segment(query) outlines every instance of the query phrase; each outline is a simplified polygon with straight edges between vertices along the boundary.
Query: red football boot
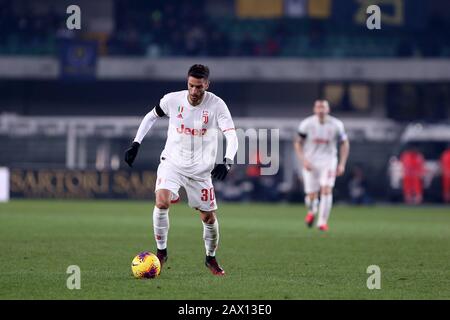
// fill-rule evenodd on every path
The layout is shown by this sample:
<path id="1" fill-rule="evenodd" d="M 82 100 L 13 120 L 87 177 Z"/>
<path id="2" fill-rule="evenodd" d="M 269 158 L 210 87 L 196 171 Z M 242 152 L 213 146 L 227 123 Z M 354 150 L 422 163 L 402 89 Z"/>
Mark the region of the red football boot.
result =
<path id="1" fill-rule="evenodd" d="M 167 249 L 162 250 L 158 249 L 156 255 L 160 261 L 161 269 L 162 271 L 163 264 L 167 261 L 168 257 L 167 253 Z"/>
<path id="2" fill-rule="evenodd" d="M 308 212 L 308 213 L 305 218 L 305 222 L 308 227 L 311 228 L 313 225 L 315 218 L 314 214 L 312 212 Z"/>
<path id="3" fill-rule="evenodd" d="M 225 275 L 225 271 L 220 267 L 215 257 L 207 256 L 206 255 L 205 266 L 209 269 L 210 269 L 213 274 L 219 276 Z"/>

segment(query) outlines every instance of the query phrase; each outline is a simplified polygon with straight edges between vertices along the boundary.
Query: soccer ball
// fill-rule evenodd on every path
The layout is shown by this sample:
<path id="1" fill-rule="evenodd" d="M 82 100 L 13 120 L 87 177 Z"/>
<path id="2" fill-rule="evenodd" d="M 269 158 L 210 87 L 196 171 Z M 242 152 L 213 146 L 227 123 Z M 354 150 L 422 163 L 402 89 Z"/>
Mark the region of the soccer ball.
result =
<path id="1" fill-rule="evenodd" d="M 150 252 L 142 252 L 134 257 L 131 265 L 131 269 L 133 274 L 135 278 L 143 279 L 150 279 L 159 276 L 161 269 L 160 261 L 156 255 Z"/>

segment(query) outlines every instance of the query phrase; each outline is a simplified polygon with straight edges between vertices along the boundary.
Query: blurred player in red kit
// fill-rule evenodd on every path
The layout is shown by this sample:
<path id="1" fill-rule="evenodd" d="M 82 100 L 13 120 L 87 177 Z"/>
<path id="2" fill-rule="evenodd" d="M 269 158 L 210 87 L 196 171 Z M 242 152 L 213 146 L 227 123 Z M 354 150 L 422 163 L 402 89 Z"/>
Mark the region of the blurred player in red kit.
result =
<path id="1" fill-rule="evenodd" d="M 450 203 L 450 145 L 443 153 L 440 160 L 441 164 L 442 176 L 443 200 L 446 203 Z"/>
<path id="2" fill-rule="evenodd" d="M 423 199 L 423 188 L 422 179 L 424 175 L 424 159 L 421 153 L 414 149 L 403 151 L 400 157 L 400 160 L 402 164 L 403 172 L 403 193 L 405 202 L 409 204 L 418 204 L 422 203 Z"/>

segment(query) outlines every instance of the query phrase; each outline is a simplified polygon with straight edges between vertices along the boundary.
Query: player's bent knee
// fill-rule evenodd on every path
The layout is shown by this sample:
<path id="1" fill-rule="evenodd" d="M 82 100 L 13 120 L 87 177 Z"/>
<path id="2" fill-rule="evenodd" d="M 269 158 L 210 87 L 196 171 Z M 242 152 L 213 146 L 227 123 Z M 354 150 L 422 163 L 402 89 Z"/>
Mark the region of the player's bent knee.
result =
<path id="1" fill-rule="evenodd" d="M 158 190 L 156 193 L 156 207 L 160 209 L 169 209 L 170 204 L 170 200 L 171 194 L 169 190 Z"/>
<path id="2" fill-rule="evenodd" d="M 332 194 L 332 187 L 322 187 L 321 190 L 321 194 L 323 195 L 327 195 Z"/>
<path id="3" fill-rule="evenodd" d="M 170 201 L 167 202 L 163 201 L 157 201 L 156 203 L 156 207 L 160 209 L 169 209 L 170 205 Z"/>
<path id="4" fill-rule="evenodd" d="M 204 223 L 209 224 L 214 224 L 216 220 L 215 211 L 207 212 L 203 212 L 202 210 L 201 214 L 201 218 Z"/>
<path id="5" fill-rule="evenodd" d="M 309 193 L 308 196 L 311 200 L 313 200 L 318 197 L 318 193 L 316 192 L 312 192 L 314 193 Z"/>
<path id="6" fill-rule="evenodd" d="M 157 208 L 162 209 L 169 209 L 170 205 L 170 198 L 166 197 L 158 197 L 157 195 L 156 200 L 156 204 L 155 204 Z"/>

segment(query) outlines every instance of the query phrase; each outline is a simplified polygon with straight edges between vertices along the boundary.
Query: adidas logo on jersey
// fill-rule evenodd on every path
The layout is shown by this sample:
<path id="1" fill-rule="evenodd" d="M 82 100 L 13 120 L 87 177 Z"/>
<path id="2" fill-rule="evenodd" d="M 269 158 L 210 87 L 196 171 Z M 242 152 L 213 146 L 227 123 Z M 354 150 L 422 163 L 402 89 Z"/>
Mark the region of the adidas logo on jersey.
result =
<path id="1" fill-rule="evenodd" d="M 192 129 L 184 126 L 184 124 L 181 124 L 181 127 L 176 129 L 179 134 L 183 134 L 195 136 L 204 136 L 207 130 L 206 128 L 198 129 Z"/>

